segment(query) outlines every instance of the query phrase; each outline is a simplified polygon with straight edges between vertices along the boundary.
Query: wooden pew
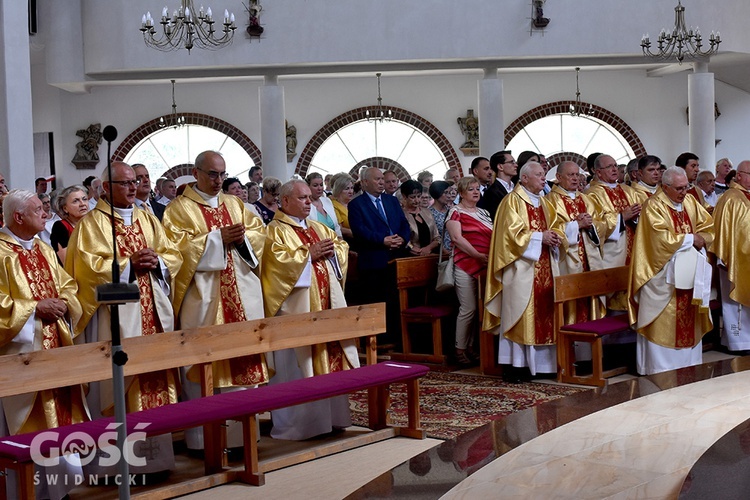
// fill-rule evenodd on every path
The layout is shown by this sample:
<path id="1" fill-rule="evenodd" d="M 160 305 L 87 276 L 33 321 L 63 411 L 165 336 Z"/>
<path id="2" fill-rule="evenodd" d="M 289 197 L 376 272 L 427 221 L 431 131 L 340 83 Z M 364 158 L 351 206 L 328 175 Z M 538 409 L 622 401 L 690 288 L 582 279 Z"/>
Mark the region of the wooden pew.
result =
<path id="1" fill-rule="evenodd" d="M 210 362 L 314 344 L 368 336 L 367 359 L 369 365 L 376 365 L 375 335 L 385 330 L 385 304 L 367 305 L 185 330 L 123 340 L 123 348 L 130 358 L 124 368 L 125 376 L 195 364 L 204 366 L 203 388 L 206 394 L 213 394 L 210 372 Z M 338 442 L 268 461 L 258 460 L 254 410 L 261 410 L 252 406 L 253 390 L 210 396 L 212 404 L 220 404 L 226 399 L 230 407 L 245 405 L 250 413 L 242 414 L 230 413 L 243 422 L 245 430 L 245 462 L 243 467 L 230 470 L 225 468 L 220 426 L 223 420 L 234 417 L 223 414 L 218 421 L 202 421 L 206 428 L 205 466 L 207 476 L 147 493 L 150 498 L 167 498 L 238 480 L 256 484 L 263 484 L 262 473 L 400 435 L 423 438 L 424 434 L 419 427 L 418 380 L 412 375 L 406 378 L 409 397 L 409 425 L 404 428 L 388 427 L 387 414 L 389 402 L 387 382 L 375 386 L 370 379 L 359 384 L 369 390 L 369 420 L 374 432 L 356 436 L 348 442 Z M 107 379 L 111 378 L 111 349 L 108 341 L 0 357 L 0 397 Z M 20 473 L 22 498 L 33 498 L 33 463 L 13 461 L 11 449 L 4 455 L 0 452 L 0 468 L 14 468 Z M 263 388 L 269 395 L 283 387 L 296 389 L 297 397 L 304 397 L 304 390 L 311 390 L 310 378 Z M 195 413 L 200 399 L 128 415 L 134 423 L 146 417 L 149 411 L 153 415 L 190 403 Z M 344 393 L 359 389 L 350 371 L 340 372 Z M 313 383 L 331 393 L 336 387 L 335 374 L 326 375 L 328 383 Z M 386 366 L 367 366 L 375 376 L 383 376 Z M 95 421 L 101 427 L 105 427 L 106 419 Z M 13 440 L 15 435 L 0 440 Z"/>

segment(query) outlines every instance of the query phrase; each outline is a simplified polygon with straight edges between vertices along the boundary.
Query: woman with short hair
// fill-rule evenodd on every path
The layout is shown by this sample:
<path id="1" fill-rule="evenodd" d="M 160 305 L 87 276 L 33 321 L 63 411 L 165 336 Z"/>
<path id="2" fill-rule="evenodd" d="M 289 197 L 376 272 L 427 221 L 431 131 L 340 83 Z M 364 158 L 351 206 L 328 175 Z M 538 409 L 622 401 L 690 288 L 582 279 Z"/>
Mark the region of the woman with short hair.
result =
<path id="1" fill-rule="evenodd" d="M 56 212 L 62 218 L 53 224 L 50 236 L 51 246 L 55 251 L 61 264 L 64 264 L 70 235 L 71 235 L 77 223 L 87 214 L 89 209 L 87 191 L 83 186 L 75 185 L 63 189 L 56 198 Z"/>
<path id="2" fill-rule="evenodd" d="M 424 256 L 428 255 L 439 248 L 440 238 L 434 219 L 427 209 L 421 208 L 420 204 L 423 190 L 423 186 L 418 182 L 413 180 L 409 180 L 400 185 L 400 190 L 403 200 L 403 209 L 410 227 L 411 233 L 410 243 L 407 245 L 413 255 Z"/>

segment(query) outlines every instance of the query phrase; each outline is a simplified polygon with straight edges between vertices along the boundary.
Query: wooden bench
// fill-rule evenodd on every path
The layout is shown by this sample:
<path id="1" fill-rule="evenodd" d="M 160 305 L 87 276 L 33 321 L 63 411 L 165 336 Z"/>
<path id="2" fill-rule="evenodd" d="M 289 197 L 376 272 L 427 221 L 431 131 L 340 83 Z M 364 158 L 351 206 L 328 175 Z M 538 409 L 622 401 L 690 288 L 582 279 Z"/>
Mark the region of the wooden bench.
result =
<path id="1" fill-rule="evenodd" d="M 141 430 L 148 435 L 157 435 L 203 425 L 205 438 L 205 476 L 182 483 L 148 491 L 148 498 L 169 498 L 233 481 L 262 485 L 266 472 L 398 435 L 423 438 L 419 420 L 418 379 L 428 371 L 426 367 L 395 362 L 375 364 L 375 335 L 385 329 L 384 304 L 362 306 L 186 330 L 123 340 L 123 347 L 130 359 L 124 368 L 126 376 L 194 364 L 201 364 L 204 393 L 213 394 L 210 365 L 212 361 L 319 343 L 366 336 L 370 339 L 367 354 L 369 366 L 245 391 L 226 393 L 129 414 L 127 418 L 128 431 Z M 265 461 L 258 458 L 256 417 L 259 413 L 356 391 L 368 388 L 370 432 L 347 440 Z M 43 351 L 0 357 L 0 397 L 111 378 L 110 347 L 107 341 Z M 33 474 L 34 468 L 29 447 L 36 433 L 0 438 L 0 469 L 15 469 L 19 476 L 19 498 L 34 498 Z M 243 423 L 245 445 L 243 468 L 227 469 L 221 426 L 226 419 L 238 420 Z M 407 382 L 408 424 L 405 428 L 388 427 L 389 385 L 395 382 Z M 113 419 L 101 419 L 90 422 L 57 428 L 61 442 L 73 432 L 86 432 L 96 441 Z M 86 359 L 74 370 L 69 370 L 71 359 Z"/>
<path id="2" fill-rule="evenodd" d="M 604 317 L 576 324 L 563 325 L 565 303 L 588 297 L 594 304 L 602 296 L 628 289 L 629 281 L 629 266 L 620 267 L 555 277 L 554 286 L 554 300 L 555 304 L 554 323 L 557 336 L 558 382 L 604 387 L 607 378 L 627 372 L 627 367 L 619 367 L 608 370 L 603 370 L 603 337 L 610 335 L 629 331 L 630 327 L 627 314 Z M 588 375 L 577 375 L 575 367 L 575 342 L 584 342 L 590 344 L 592 352 L 592 373 Z M 590 309 L 596 311 L 596 306 Z"/>

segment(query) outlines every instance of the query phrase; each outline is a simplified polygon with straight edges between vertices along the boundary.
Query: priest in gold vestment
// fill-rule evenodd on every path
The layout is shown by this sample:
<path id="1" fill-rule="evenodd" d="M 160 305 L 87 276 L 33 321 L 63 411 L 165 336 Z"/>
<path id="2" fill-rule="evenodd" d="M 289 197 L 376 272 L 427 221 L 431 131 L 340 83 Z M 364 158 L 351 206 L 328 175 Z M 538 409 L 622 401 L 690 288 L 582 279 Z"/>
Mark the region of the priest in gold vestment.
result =
<path id="1" fill-rule="evenodd" d="M 661 179 L 661 161 L 658 157 L 651 155 L 645 155 L 638 160 L 638 173 L 639 180 L 631 184 L 630 186 L 638 203 L 642 204 L 657 192 Z"/>
<path id="2" fill-rule="evenodd" d="M 706 258 L 706 250 L 713 240 L 713 219 L 694 197 L 687 195 L 688 183 L 684 170 L 670 166 L 663 175 L 661 190 L 644 204 L 635 240 L 631 272 L 629 312 L 631 322 L 637 331 L 637 365 L 639 374 L 648 375 L 702 363 L 702 336 L 713 328 L 708 307 L 711 282 L 711 267 Z"/>
<path id="3" fill-rule="evenodd" d="M 550 203 L 542 194 L 546 181 L 543 168 L 536 162 L 528 162 L 520 171 L 520 184 L 505 197 L 498 208 L 494 226 L 488 266 L 483 329 L 499 336 L 499 364 L 508 365 L 504 371 L 507 380 L 516 381 L 523 376 L 515 369 L 528 367 L 532 375 L 538 373 L 557 373 L 556 342 L 553 325 L 553 279 L 558 273 L 559 246 L 566 252 L 567 243 L 560 221 Z"/>
<path id="4" fill-rule="evenodd" d="M 105 167 L 101 176 L 104 193 L 93 210 L 77 224 L 70 238 L 65 267 L 78 283 L 83 313 L 75 328 L 77 333 L 85 332 L 86 342 L 111 341 L 110 306 L 97 304 L 95 287 L 112 281 L 112 254 L 113 250 L 111 213 L 113 209 L 121 282 L 137 283 L 140 293 L 140 301 L 119 306 L 120 330 L 123 338 L 151 335 L 174 330 L 174 314 L 170 299 L 172 282 L 182 263 L 182 258 L 174 245 L 169 241 L 156 217 L 134 206 L 137 183 L 135 171 L 127 163 L 113 162 L 111 176 Z M 176 403 L 178 396 L 178 376 L 176 370 L 163 370 L 125 378 L 126 410 L 132 412 Z M 175 467 L 171 444 L 171 434 L 150 438 L 143 448 L 158 448 L 163 451 L 147 457 L 148 463 L 142 468 L 133 468 L 135 473 L 164 471 Z M 111 380 L 93 384 L 88 395 L 89 406 L 95 418 L 114 415 L 113 390 Z M 91 472 L 108 473 L 108 471 L 91 469 Z"/>
<path id="5" fill-rule="evenodd" d="M 720 196 L 713 213 L 714 221 L 715 238 L 710 250 L 716 255 L 719 273 L 722 301 L 723 327 L 721 343 L 731 351 L 750 351 L 750 282 L 746 274 L 750 268 L 750 203 L 750 161 L 742 161 L 737 167 L 737 174 L 729 189 Z"/>
<path id="6" fill-rule="evenodd" d="M 197 180 L 195 184 L 187 186 L 182 195 L 174 199 L 167 207 L 162 221 L 167 235 L 178 247 L 184 262 L 175 280 L 174 293 L 174 307 L 182 329 L 246 321 L 264 317 L 263 298 L 260 280 L 260 263 L 265 237 L 265 229 L 261 220 L 246 209 L 240 198 L 222 193 L 222 184 L 227 175 L 225 161 L 219 152 L 205 151 L 196 157 L 193 175 Z M 249 387 L 268 382 L 269 372 L 264 355 L 255 355 L 217 362 L 212 365 L 214 387 L 221 390 L 232 388 Z M 186 370 L 183 386 L 186 397 L 193 399 L 201 396 L 199 371 L 195 367 Z M 203 449 L 202 429 L 192 429 L 185 433 L 189 449 Z M 231 426 L 229 436 L 229 447 L 241 446 L 241 426 Z"/>
<path id="7" fill-rule="evenodd" d="M 612 228 L 607 225 L 613 220 L 604 216 L 603 212 L 590 197 L 578 191 L 580 180 L 580 168 L 575 162 L 566 161 L 557 168 L 557 183 L 546 197 L 551 202 L 561 222 L 568 244 L 568 250 L 561 258 L 559 264 L 560 275 L 575 274 L 604 268 L 602 260 L 601 248 L 604 241 L 603 235 L 610 233 Z M 602 312 L 598 309 L 592 317 L 589 299 L 581 299 L 564 305 L 565 313 L 564 324 L 577 323 L 600 317 Z"/>
<path id="8" fill-rule="evenodd" d="M 306 182 L 293 179 L 282 186 L 280 192 L 281 208 L 267 227 L 267 238 L 264 252 L 262 274 L 265 310 L 268 317 L 346 307 L 346 303 L 342 287 L 346 274 L 349 245 L 323 224 L 307 219 L 311 204 L 310 189 Z M 352 340 L 274 351 L 274 366 L 276 373 L 269 383 L 273 384 L 359 367 L 357 346 Z M 335 428 L 344 428 L 351 425 L 348 397 L 346 395 L 283 409 L 272 412 L 273 428 L 270 436 L 280 439 L 302 440 L 330 432 Z"/>
<path id="9" fill-rule="evenodd" d="M 76 295 L 77 285 L 59 264 L 55 252 L 35 235 L 44 229 L 46 216 L 39 198 L 31 191 L 13 190 L 5 198 L 3 204 L 5 226 L 0 231 L 0 347 L 0 355 L 9 355 L 74 345 L 78 340 L 69 325 L 77 321 L 81 314 L 81 306 Z M 81 386 L 72 386 L 1 398 L 0 403 L 0 436 L 44 430 L 89 420 Z M 37 497 L 62 498 L 72 488 L 74 481 L 64 484 L 63 474 L 81 474 L 81 468 L 62 460 L 57 466 L 36 471 L 57 476 L 60 484 L 52 485 L 42 480 L 37 488 Z M 8 483 L 9 498 L 15 495 L 14 474 Z"/>
<path id="10" fill-rule="evenodd" d="M 602 257 L 605 268 L 610 268 L 630 265 L 635 229 L 641 209 L 638 196 L 628 185 L 618 184 L 618 169 L 616 161 L 609 155 L 601 154 L 594 161 L 594 168 L 596 179 L 590 183 L 585 192 L 602 210 L 608 219 L 607 224 L 611 231 L 605 237 L 602 249 Z M 606 307 L 612 310 L 627 311 L 627 293 L 617 293 L 611 296 Z"/>

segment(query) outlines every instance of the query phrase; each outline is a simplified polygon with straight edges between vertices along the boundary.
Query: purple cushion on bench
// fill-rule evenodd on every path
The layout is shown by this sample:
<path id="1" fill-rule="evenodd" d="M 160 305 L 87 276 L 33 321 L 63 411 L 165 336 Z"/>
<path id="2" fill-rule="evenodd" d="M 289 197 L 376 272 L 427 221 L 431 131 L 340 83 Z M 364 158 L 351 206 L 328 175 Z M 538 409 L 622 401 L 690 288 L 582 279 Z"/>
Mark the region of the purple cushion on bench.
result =
<path id="1" fill-rule="evenodd" d="M 450 315 L 453 311 L 453 307 L 449 305 L 436 305 L 432 306 L 419 306 L 406 309 L 402 311 L 402 314 L 408 316 L 420 316 L 441 317 Z"/>
<path id="2" fill-rule="evenodd" d="M 355 391 L 423 377 L 430 370 L 425 366 L 405 363 L 385 362 L 355 369 L 288 382 L 272 386 L 264 386 L 254 389 L 221 394 L 128 414 L 126 420 L 129 434 L 136 431 L 137 424 L 149 424 L 143 431 L 152 436 L 199 426 L 213 422 L 235 419 L 247 415 L 256 414 L 349 393 Z M 106 427 L 115 419 L 107 418 L 53 429 L 60 436 L 55 442 L 45 441 L 41 447 L 42 454 L 47 456 L 51 447 L 60 445 L 72 433 L 84 432 L 96 440 L 105 432 L 112 432 Z M 0 438 L 0 457 L 26 463 L 31 460 L 30 443 L 39 432 Z"/>
<path id="3" fill-rule="evenodd" d="M 629 330 L 629 322 L 627 313 L 622 315 L 610 316 L 596 320 L 563 326 L 561 329 L 577 332 L 586 333 L 590 333 L 602 336 Z"/>

